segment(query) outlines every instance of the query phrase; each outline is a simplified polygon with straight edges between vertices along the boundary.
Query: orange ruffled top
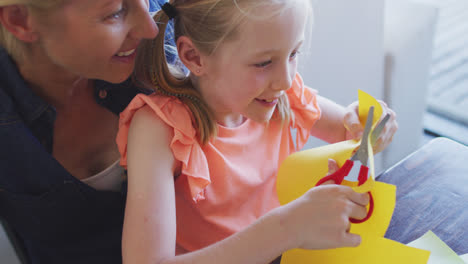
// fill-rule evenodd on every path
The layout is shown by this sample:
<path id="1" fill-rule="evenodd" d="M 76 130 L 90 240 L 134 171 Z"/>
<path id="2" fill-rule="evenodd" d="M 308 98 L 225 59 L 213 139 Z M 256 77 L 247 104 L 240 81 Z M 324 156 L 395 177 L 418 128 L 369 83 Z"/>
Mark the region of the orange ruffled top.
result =
<path id="1" fill-rule="evenodd" d="M 239 127 L 229 128 L 218 125 L 218 135 L 203 147 L 197 142 L 196 131 L 192 125 L 190 112 L 177 98 L 138 94 L 120 116 L 120 127 L 117 137 L 117 142 L 121 156 L 121 165 L 127 167 L 127 141 L 129 125 L 135 112 L 145 105 L 150 106 L 161 120 L 174 129 L 174 136 L 170 145 L 175 158 L 182 163 L 182 174 L 175 180 L 177 227 L 177 246 L 187 251 L 193 251 L 207 246 L 225 238 L 241 230 L 272 209 L 279 206 L 276 190 L 276 174 L 280 164 L 290 154 L 302 148 L 309 138 L 311 128 L 320 117 L 320 111 L 316 97 L 316 91 L 304 86 L 301 77 L 297 75 L 290 90 L 286 91 L 294 116 L 289 125 L 283 125 L 278 121 L 272 121 L 268 124 L 255 122 L 248 119 Z M 295 143 L 292 132 L 296 131 Z"/>

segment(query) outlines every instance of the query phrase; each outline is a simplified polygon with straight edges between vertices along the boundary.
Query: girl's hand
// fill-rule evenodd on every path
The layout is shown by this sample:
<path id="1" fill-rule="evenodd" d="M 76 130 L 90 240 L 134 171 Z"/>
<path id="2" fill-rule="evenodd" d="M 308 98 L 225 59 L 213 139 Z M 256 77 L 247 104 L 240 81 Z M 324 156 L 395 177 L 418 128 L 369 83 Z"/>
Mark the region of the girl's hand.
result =
<path id="1" fill-rule="evenodd" d="M 393 135 L 397 132 L 398 126 L 396 119 L 396 114 L 393 110 L 389 108 L 385 102 L 379 100 L 383 110 L 382 114 L 381 119 L 388 113 L 390 114 L 390 118 L 386 124 L 379 137 L 373 146 L 373 149 L 375 153 L 381 152 L 383 150 L 389 145 L 393 138 Z M 358 102 L 356 101 L 349 105 L 346 109 L 346 113 L 344 117 L 343 123 L 346 130 L 346 140 L 351 139 L 358 139 L 362 136 L 364 128 L 361 124 L 359 120 Z"/>
<path id="2" fill-rule="evenodd" d="M 309 249 L 326 249 L 342 247 L 356 247 L 361 243 L 361 239 L 359 235 L 349 233 L 350 225 L 349 218 L 362 219 L 367 215 L 366 205 L 369 203 L 369 195 L 355 192 L 349 187 L 335 184 L 329 184 L 312 188 L 302 196 L 294 201 L 284 206 L 278 208 L 280 214 L 283 214 L 281 223 L 285 227 L 290 239 L 294 240 L 293 245 L 298 248 Z"/>
<path id="3" fill-rule="evenodd" d="M 325 249 L 341 247 L 351 247 L 360 245 L 361 239 L 359 235 L 349 233 L 350 225 L 349 218 L 363 219 L 367 214 L 366 206 L 369 201 L 369 196 L 366 194 L 355 193 L 350 187 L 337 185 L 331 180 L 326 182 L 322 185 L 311 189 L 298 199 L 280 208 L 284 212 L 286 220 L 283 223 L 293 239 L 297 239 L 296 247 L 307 249 Z M 335 160 L 329 158 L 328 163 L 329 171 L 327 175 L 336 172 L 339 168 Z"/>

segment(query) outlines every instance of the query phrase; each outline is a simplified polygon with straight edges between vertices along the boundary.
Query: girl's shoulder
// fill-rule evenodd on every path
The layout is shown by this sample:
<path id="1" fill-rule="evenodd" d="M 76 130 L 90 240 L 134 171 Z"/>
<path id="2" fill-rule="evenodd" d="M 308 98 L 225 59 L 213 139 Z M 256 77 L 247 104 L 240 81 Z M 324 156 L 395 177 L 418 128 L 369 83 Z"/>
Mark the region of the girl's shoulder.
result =
<path id="1" fill-rule="evenodd" d="M 118 133 L 116 139 L 122 159 L 125 160 L 129 131 L 131 126 L 143 130 L 154 130 L 163 133 L 169 132 L 173 138 L 183 138 L 185 142 L 196 142 L 196 130 L 193 125 L 192 118 L 190 111 L 181 101 L 174 97 L 168 97 L 155 94 L 148 95 L 142 94 L 138 94 L 130 103 L 124 111 L 120 115 Z M 124 162 L 120 164 L 126 165 Z"/>
<path id="2" fill-rule="evenodd" d="M 305 145 L 310 135 L 310 132 L 316 121 L 320 119 L 321 115 L 321 110 L 318 103 L 317 96 L 317 91 L 305 85 L 300 75 L 298 73 L 292 83 L 292 87 L 286 92 L 289 100 L 292 113 L 292 118 L 290 124 L 291 127 L 297 129 L 296 144 L 299 150 Z"/>
<path id="3" fill-rule="evenodd" d="M 123 167 L 127 167 L 127 152 L 129 133 L 140 135 L 148 139 L 144 148 L 156 148 L 154 149 L 169 147 L 175 160 L 182 163 L 182 173 L 188 176 L 188 180 L 190 183 L 190 189 L 193 199 L 198 200 L 203 199 L 203 189 L 210 183 L 208 166 L 206 158 L 201 146 L 198 141 L 196 134 L 196 130 L 193 125 L 191 112 L 186 105 L 176 98 L 157 95 L 149 95 L 139 94 L 132 101 L 124 111 L 120 114 L 119 129 L 116 139 L 121 157 L 120 163 Z"/>
<path id="4" fill-rule="evenodd" d="M 304 83 L 302 78 L 300 74 L 298 73 L 297 73 L 292 83 L 291 88 L 287 90 L 287 94 L 290 99 L 293 98 L 302 98 L 306 96 L 308 100 L 313 100 L 315 96 L 316 98 L 317 92 L 317 90 L 311 88 L 305 84 Z"/>
<path id="5" fill-rule="evenodd" d="M 137 113 L 145 122 L 152 119 L 162 122 L 169 127 L 180 130 L 189 135 L 195 136 L 195 129 L 193 126 L 191 113 L 187 106 L 178 99 L 174 97 L 170 97 L 153 94 L 148 95 L 144 94 L 138 94 L 130 103 L 124 111 L 120 115 L 119 130 L 124 127 L 128 127 L 135 117 Z"/>
<path id="6" fill-rule="evenodd" d="M 304 84 L 302 77 L 298 74 L 296 74 L 291 87 L 286 93 L 290 102 L 293 112 L 301 111 L 305 111 L 309 112 L 316 118 L 320 116 L 320 109 L 317 100 L 317 94 L 318 94 L 316 90 L 311 88 Z"/>

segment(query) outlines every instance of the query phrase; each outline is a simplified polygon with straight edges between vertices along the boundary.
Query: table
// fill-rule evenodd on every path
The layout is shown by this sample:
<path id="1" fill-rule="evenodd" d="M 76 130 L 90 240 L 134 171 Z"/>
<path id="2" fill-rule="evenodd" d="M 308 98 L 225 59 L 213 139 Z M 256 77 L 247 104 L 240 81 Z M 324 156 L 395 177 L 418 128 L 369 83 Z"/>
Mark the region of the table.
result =
<path id="1" fill-rule="evenodd" d="M 468 253 L 468 147 L 445 138 L 435 138 L 421 148 L 398 163 L 377 177 L 378 181 L 389 183 L 397 186 L 397 199 L 394 213 L 385 237 L 405 244 L 418 238 L 430 229 L 459 255 Z"/>

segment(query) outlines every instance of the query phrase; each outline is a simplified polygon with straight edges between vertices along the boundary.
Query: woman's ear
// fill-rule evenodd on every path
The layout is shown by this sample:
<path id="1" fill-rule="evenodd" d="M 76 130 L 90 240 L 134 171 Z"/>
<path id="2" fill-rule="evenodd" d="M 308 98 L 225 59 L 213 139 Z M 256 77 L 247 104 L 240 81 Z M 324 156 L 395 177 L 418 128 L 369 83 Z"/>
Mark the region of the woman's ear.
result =
<path id="1" fill-rule="evenodd" d="M 27 8 L 23 5 L 9 5 L 11 6 L 0 7 L 0 23 L 12 34 L 18 39 L 25 42 L 33 42 L 37 40 L 38 36 L 31 26 L 32 22 L 31 17 Z"/>
<path id="2" fill-rule="evenodd" d="M 191 40 L 191 39 L 185 36 L 180 36 L 177 40 L 177 47 L 179 58 L 190 71 L 190 72 L 196 76 L 200 76 L 203 75 L 204 71 L 203 55 L 200 52 L 195 46 Z"/>

